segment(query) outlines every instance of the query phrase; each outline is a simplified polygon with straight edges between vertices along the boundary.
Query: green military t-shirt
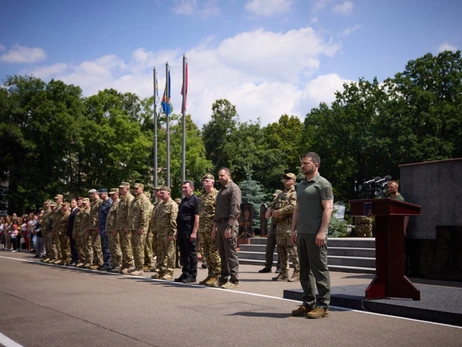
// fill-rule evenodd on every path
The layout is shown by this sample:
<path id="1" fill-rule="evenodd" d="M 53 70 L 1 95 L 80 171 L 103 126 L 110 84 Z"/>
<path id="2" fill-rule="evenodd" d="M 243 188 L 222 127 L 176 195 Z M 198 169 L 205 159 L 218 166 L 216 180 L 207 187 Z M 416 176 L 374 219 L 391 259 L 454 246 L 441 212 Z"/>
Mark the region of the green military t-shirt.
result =
<path id="1" fill-rule="evenodd" d="M 324 209 L 322 203 L 323 200 L 333 200 L 334 198 L 331 183 L 326 179 L 318 174 L 316 174 L 311 180 L 307 181 L 306 178 L 296 186 L 298 211 L 297 218 L 297 233 L 310 234 L 317 234 L 322 222 L 322 216 Z"/>

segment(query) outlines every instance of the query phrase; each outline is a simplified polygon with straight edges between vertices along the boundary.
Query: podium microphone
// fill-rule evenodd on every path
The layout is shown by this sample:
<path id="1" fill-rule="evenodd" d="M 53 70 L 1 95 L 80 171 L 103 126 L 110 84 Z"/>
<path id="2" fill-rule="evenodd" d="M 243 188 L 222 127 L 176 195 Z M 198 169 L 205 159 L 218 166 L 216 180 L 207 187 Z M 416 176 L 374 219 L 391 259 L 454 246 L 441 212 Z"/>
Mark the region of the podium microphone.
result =
<path id="1" fill-rule="evenodd" d="M 378 183 L 387 182 L 391 180 L 393 178 L 389 175 L 387 175 L 382 178 L 379 177 L 377 181 L 376 179 L 376 183 Z"/>
<path id="2" fill-rule="evenodd" d="M 376 183 L 377 181 L 381 179 L 381 177 L 376 177 L 374 178 L 364 182 L 365 185 Z"/>

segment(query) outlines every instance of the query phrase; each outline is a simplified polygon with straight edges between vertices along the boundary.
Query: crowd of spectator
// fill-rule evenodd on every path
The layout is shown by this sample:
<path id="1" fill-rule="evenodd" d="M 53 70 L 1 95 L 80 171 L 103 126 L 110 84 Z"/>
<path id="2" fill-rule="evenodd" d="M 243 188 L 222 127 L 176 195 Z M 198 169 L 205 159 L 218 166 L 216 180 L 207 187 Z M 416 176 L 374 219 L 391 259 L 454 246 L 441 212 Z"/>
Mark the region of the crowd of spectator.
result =
<path id="1" fill-rule="evenodd" d="M 35 258 L 40 258 L 42 250 L 38 249 L 36 245 L 37 238 L 41 236 L 41 222 L 44 211 L 42 210 L 36 214 L 32 213 L 19 216 L 14 212 L 12 215 L 0 216 L 0 237 L 1 239 L 0 250 L 14 252 L 36 252 Z"/>

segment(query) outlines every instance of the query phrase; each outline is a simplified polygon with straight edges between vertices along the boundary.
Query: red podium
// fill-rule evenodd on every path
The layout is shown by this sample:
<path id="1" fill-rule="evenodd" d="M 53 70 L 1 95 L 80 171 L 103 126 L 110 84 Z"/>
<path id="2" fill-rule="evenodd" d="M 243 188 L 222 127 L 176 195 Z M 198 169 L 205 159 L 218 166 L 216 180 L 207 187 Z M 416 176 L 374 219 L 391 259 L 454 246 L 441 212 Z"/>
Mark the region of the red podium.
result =
<path id="1" fill-rule="evenodd" d="M 376 230 L 376 276 L 366 290 L 366 299 L 378 299 L 390 297 L 401 298 L 410 298 L 414 300 L 420 300 L 420 292 L 404 274 L 404 263 L 405 259 L 404 246 L 404 220 L 405 216 L 413 216 L 420 215 L 421 206 L 392 199 L 372 199 L 368 200 L 349 200 L 352 216 L 375 216 Z"/>

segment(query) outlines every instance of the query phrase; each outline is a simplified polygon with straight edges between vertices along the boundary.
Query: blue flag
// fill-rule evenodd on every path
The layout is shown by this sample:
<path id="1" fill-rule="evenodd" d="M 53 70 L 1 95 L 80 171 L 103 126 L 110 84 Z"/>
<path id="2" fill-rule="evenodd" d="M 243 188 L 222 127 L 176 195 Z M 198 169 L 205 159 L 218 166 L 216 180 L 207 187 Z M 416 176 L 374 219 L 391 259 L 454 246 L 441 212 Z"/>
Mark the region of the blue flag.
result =
<path id="1" fill-rule="evenodd" d="M 171 112 L 172 107 L 170 99 L 171 95 L 170 90 L 170 70 L 168 70 L 168 73 L 166 83 L 162 100 L 162 108 L 167 117 Z"/>

